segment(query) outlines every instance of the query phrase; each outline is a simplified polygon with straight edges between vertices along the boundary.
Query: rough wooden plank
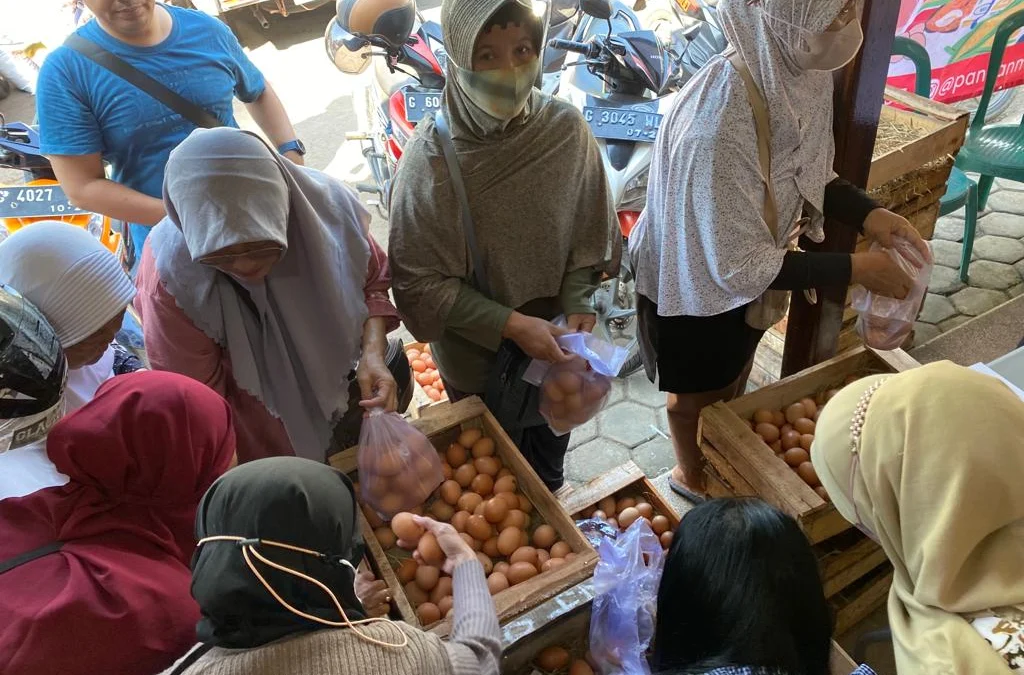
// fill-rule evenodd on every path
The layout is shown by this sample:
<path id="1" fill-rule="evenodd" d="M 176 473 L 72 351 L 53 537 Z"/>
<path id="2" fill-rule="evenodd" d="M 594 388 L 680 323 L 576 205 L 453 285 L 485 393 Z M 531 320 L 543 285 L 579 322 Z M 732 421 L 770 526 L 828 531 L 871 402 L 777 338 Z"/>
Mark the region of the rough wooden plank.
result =
<path id="1" fill-rule="evenodd" d="M 528 675 L 534 671 L 534 660 L 539 652 L 548 647 L 561 646 L 569 651 L 573 659 L 583 658 L 589 647 L 589 634 L 592 609 L 592 603 L 588 601 L 578 606 L 567 614 L 561 616 L 556 620 L 539 627 L 524 638 L 519 640 L 505 650 L 502 656 L 500 671 L 503 675 Z"/>
<path id="2" fill-rule="evenodd" d="M 855 592 L 851 593 L 851 600 L 842 605 L 837 607 L 834 634 L 843 634 L 867 617 L 885 603 L 895 574 L 890 570 L 884 574 L 880 572 L 859 584 Z"/>
<path id="3" fill-rule="evenodd" d="M 843 551 L 827 555 L 823 560 L 823 568 L 822 573 L 826 597 L 830 598 L 860 579 L 887 560 L 884 550 L 865 536 L 851 547 Z"/>
<path id="4" fill-rule="evenodd" d="M 912 92 L 892 86 L 886 86 L 885 93 L 885 98 L 890 101 L 901 104 L 927 115 L 939 121 L 950 122 L 968 120 L 969 114 L 958 108 L 920 96 Z"/>
<path id="5" fill-rule="evenodd" d="M 570 514 L 576 514 L 585 508 L 595 504 L 605 497 L 613 494 L 644 477 L 643 471 L 631 460 L 608 471 L 581 487 L 573 490 L 562 499 L 561 503 L 565 511 Z"/>
<path id="6" fill-rule="evenodd" d="M 372 527 L 364 515 L 361 508 L 356 508 L 357 516 L 366 547 L 368 556 L 371 560 L 371 565 L 378 577 L 386 583 L 391 593 L 393 609 L 397 611 L 402 620 L 417 628 L 421 627 L 420 623 L 414 609 L 408 599 L 401 584 L 390 563 L 387 555 L 374 535 Z"/>
<path id="7" fill-rule="evenodd" d="M 835 641 L 832 641 L 832 646 L 830 656 L 830 675 L 849 675 L 857 668 L 857 664 L 853 660 Z"/>
<path id="8" fill-rule="evenodd" d="M 753 497 L 757 496 L 757 492 L 711 444 L 702 442 L 701 447 L 703 454 L 716 474 L 716 477 L 729 492 L 728 496 L 740 496 Z"/>
<path id="9" fill-rule="evenodd" d="M 919 362 L 902 349 L 886 351 L 872 349 L 871 351 L 881 360 L 887 364 L 893 372 L 898 373 L 913 369 L 922 366 Z"/>
<path id="10" fill-rule="evenodd" d="M 808 539 L 815 543 L 821 542 L 846 531 L 854 527 L 829 503 L 824 503 L 819 508 L 800 515 L 797 520 Z"/>

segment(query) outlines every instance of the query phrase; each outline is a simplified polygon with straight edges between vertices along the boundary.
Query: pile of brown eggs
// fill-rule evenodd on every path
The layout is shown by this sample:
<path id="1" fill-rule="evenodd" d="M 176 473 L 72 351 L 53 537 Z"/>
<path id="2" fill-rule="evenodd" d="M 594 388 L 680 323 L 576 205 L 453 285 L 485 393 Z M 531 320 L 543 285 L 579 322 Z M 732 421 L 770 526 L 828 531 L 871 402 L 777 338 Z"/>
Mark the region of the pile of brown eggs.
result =
<path id="1" fill-rule="evenodd" d="M 591 665 L 592 658 L 589 653 L 582 659 L 573 659 L 569 650 L 559 646 L 550 646 L 540 651 L 533 662 L 539 669 L 548 673 L 566 672 L 570 675 L 594 675 L 597 669 Z"/>
<path id="2" fill-rule="evenodd" d="M 638 519 L 642 518 L 647 520 L 653 532 L 659 537 L 662 547 L 666 550 L 671 546 L 673 535 L 670 521 L 665 515 L 658 513 L 652 504 L 642 495 L 634 497 L 620 493 L 602 499 L 597 505 L 588 508 L 577 514 L 577 518 L 597 518 L 605 521 L 622 533 Z"/>
<path id="3" fill-rule="evenodd" d="M 442 456 L 442 467 L 446 480 L 435 493 L 435 498 L 422 509 L 413 510 L 436 520 L 452 524 L 466 543 L 473 549 L 484 568 L 489 589 L 493 595 L 567 563 L 577 557 L 567 542 L 561 541 L 552 526 L 534 521 L 532 504 L 518 489 L 518 480 L 496 455 L 494 441 L 477 429 L 466 429 Z M 433 535 L 422 531 L 406 512 L 396 515 L 388 527 L 376 514 L 364 508 L 378 541 L 394 562 L 395 570 L 422 624 L 427 626 L 450 614 L 452 599 L 452 579 L 440 570 L 445 558 Z M 422 564 L 395 549 L 397 540 L 416 542 Z"/>

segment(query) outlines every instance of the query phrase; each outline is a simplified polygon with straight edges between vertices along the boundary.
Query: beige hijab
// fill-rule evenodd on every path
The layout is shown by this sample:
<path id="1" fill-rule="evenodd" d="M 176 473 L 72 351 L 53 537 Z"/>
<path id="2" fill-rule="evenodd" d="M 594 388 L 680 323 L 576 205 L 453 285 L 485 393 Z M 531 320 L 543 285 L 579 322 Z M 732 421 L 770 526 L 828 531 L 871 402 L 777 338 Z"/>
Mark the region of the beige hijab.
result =
<path id="1" fill-rule="evenodd" d="M 1024 403 L 997 379 L 942 361 L 894 376 L 871 376 L 848 386 L 827 404 L 819 420 L 811 459 L 841 515 L 874 535 L 896 570 L 888 607 L 899 675 L 984 675 L 1008 672 L 1006 663 L 963 616 L 1024 602 Z M 858 427 L 861 439 L 854 453 L 851 439 Z"/>

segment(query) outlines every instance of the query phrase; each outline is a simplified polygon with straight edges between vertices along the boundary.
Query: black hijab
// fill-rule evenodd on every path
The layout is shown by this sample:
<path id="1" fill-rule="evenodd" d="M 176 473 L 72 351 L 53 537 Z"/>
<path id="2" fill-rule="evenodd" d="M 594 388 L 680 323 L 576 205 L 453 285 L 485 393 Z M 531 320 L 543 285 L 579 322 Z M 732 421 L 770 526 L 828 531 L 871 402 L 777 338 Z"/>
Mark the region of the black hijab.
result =
<path id="1" fill-rule="evenodd" d="M 363 542 L 357 531 L 356 506 L 352 484 L 346 476 L 324 464 L 291 456 L 258 460 L 232 469 L 210 487 L 200 503 L 196 521 L 196 539 L 221 535 L 270 540 L 344 558 L 357 567 L 361 559 Z M 202 617 L 197 626 L 198 639 L 205 644 L 229 648 L 253 648 L 292 634 L 322 629 L 326 626 L 297 616 L 276 600 L 247 566 L 239 543 L 216 541 L 202 544 L 193 560 L 192 594 L 200 606 Z M 365 618 L 365 612 L 354 591 L 354 573 L 346 565 L 264 544 L 255 548 L 263 557 L 316 579 L 333 591 L 352 622 Z M 333 621 L 342 621 L 331 598 L 313 584 L 276 570 L 252 557 L 257 569 L 283 599 L 302 612 Z"/>

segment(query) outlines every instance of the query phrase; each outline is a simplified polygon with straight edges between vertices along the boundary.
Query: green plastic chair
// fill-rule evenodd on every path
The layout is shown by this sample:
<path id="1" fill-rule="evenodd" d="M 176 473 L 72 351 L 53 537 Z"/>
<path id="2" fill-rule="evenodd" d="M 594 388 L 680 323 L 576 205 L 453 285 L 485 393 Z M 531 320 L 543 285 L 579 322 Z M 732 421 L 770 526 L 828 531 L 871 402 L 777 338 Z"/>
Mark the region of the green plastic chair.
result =
<path id="1" fill-rule="evenodd" d="M 1024 26 L 1024 11 L 1018 11 L 1005 18 L 996 29 L 987 72 L 984 92 L 975 117 L 968 132 L 966 141 L 955 162 L 962 170 L 979 173 L 979 208 L 985 209 L 995 176 L 1016 181 L 1024 181 L 1024 120 L 1018 125 L 1001 124 L 985 125 L 984 121 L 1009 39 L 1018 30 Z"/>
<path id="2" fill-rule="evenodd" d="M 960 270 L 960 279 L 966 284 L 968 280 L 970 264 L 976 232 L 977 218 L 979 207 L 979 186 L 960 169 L 954 166 L 946 185 L 946 191 L 940 202 L 940 216 L 948 215 L 962 208 L 965 208 L 965 223 Z M 894 41 L 893 55 L 907 56 L 914 63 L 916 72 L 915 93 L 925 98 L 930 98 L 931 66 L 929 54 L 925 48 L 911 39 L 899 36 Z"/>

